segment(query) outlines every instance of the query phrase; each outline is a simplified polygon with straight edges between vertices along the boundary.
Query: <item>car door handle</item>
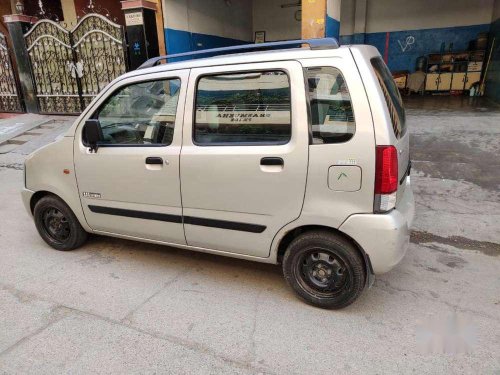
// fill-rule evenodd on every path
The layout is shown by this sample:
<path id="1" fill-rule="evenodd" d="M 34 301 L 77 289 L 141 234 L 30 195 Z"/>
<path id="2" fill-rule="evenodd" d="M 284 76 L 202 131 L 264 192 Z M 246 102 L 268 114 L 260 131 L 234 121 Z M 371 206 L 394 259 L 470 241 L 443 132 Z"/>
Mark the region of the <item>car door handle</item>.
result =
<path id="1" fill-rule="evenodd" d="M 163 165 L 163 159 L 160 157 L 147 157 L 145 162 L 146 164 L 159 165 Z"/>
<path id="2" fill-rule="evenodd" d="M 265 157 L 260 160 L 260 165 L 265 166 L 282 166 L 284 165 L 284 161 L 282 158 L 278 157 Z"/>

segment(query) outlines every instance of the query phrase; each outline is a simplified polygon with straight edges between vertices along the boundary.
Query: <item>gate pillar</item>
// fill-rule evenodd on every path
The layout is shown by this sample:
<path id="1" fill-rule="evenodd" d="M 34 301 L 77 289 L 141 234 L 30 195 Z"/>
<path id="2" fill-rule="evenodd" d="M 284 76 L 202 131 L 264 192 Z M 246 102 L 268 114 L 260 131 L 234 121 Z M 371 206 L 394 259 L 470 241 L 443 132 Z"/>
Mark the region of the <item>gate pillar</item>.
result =
<path id="1" fill-rule="evenodd" d="M 2 18 L 7 25 L 12 42 L 12 46 L 19 74 L 19 79 L 25 106 L 27 112 L 32 113 L 39 113 L 39 112 L 33 79 L 33 73 L 28 53 L 25 42 L 24 35 L 31 27 L 33 22 L 36 22 L 37 18 L 19 14 L 14 14 L 12 15 L 6 15 Z"/>
<path id="2" fill-rule="evenodd" d="M 159 55 L 159 48 L 156 21 L 156 4 L 150 1 L 144 0 L 127 0 L 121 2 L 123 11 L 125 15 L 126 32 L 127 36 L 129 61 L 131 70 L 135 69 L 148 59 Z"/>

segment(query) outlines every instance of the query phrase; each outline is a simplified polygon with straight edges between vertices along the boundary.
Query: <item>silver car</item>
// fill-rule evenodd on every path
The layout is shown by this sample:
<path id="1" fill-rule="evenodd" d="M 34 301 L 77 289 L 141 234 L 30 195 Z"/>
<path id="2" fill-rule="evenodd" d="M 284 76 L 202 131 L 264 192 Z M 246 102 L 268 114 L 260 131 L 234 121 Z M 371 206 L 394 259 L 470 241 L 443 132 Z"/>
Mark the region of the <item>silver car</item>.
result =
<path id="1" fill-rule="evenodd" d="M 192 57 L 193 53 L 151 59 L 142 68 L 123 75 L 108 85 L 81 114 L 64 137 L 30 155 L 25 162 L 25 187 L 22 192 L 24 202 L 42 238 L 56 250 L 72 250 L 82 245 L 90 233 L 161 244 L 232 257 L 282 265 L 286 281 L 302 299 L 313 305 L 326 308 L 342 308 L 356 300 L 363 290 L 373 283 L 374 275 L 390 271 L 403 257 L 409 244 L 409 230 L 414 214 L 414 202 L 410 182 L 409 138 L 402 101 L 389 71 L 376 49 L 370 46 L 338 46 L 333 38 L 253 45 L 195 52 L 202 56 L 206 52 L 220 56 L 194 59 L 155 66 L 160 59 L 175 57 Z"/>

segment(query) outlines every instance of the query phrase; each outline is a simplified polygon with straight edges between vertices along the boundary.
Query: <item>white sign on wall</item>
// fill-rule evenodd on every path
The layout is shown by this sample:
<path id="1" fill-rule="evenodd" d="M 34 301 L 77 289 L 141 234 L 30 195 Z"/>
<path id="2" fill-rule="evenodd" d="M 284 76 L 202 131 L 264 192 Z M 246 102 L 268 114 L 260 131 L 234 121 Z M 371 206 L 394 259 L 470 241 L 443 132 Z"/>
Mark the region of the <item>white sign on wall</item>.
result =
<path id="1" fill-rule="evenodd" d="M 126 13 L 125 16 L 125 22 L 126 26 L 142 25 L 144 24 L 142 12 L 135 12 L 131 13 Z"/>

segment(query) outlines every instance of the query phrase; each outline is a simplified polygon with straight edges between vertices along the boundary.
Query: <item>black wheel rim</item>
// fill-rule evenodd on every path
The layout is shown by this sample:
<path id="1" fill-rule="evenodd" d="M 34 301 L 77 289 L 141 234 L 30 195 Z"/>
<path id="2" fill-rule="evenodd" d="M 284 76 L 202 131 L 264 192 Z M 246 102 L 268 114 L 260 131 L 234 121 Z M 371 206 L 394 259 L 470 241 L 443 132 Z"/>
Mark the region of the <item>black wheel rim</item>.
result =
<path id="1" fill-rule="evenodd" d="M 343 258 L 331 250 L 319 248 L 314 248 L 302 253 L 296 265 L 295 270 L 299 283 L 304 290 L 311 294 L 326 298 L 334 297 L 349 289 L 353 281 L 352 273 L 348 264 Z"/>
<path id="2" fill-rule="evenodd" d="M 49 207 L 42 212 L 42 226 L 45 233 L 49 237 L 54 241 L 58 243 L 63 243 L 69 239 L 71 233 L 71 229 L 68 220 L 61 211 L 54 207 Z"/>

